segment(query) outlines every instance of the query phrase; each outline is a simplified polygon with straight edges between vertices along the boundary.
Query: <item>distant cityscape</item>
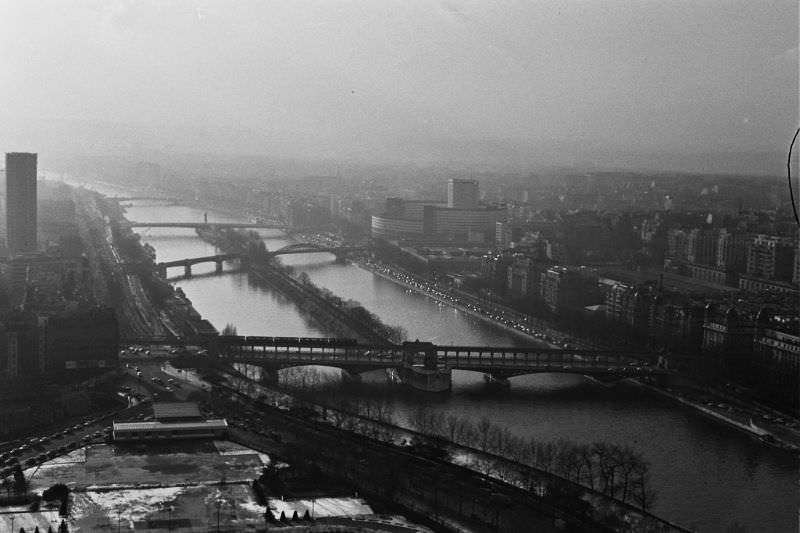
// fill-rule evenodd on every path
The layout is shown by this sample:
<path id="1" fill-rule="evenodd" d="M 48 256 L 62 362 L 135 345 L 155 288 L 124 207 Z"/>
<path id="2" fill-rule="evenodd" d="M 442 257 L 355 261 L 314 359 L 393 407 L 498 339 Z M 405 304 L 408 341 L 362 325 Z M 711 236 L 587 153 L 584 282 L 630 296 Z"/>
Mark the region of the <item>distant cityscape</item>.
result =
<path id="1" fill-rule="evenodd" d="M 350 365 L 396 366 L 387 376 L 426 391 L 451 389 L 450 366 L 458 368 L 459 349 L 414 341 L 361 306 L 320 289 L 269 253 L 258 235 L 202 219 L 185 222 L 222 254 L 200 259 L 218 263 L 214 275 L 224 275 L 223 261 L 237 260 L 238 268 L 264 280 L 304 307 L 314 323 L 325 323 L 335 338 L 237 337 L 235 325 L 211 324 L 167 278 L 168 263 L 156 264 L 156 251 L 135 232 L 135 224 L 124 217 L 125 203 L 141 199 L 238 212 L 254 226 L 281 228 L 307 252 L 323 247 L 369 271 L 527 338 L 531 348 L 486 346 L 486 386 L 508 386 L 508 378 L 530 371 L 590 374 L 611 382 L 629 378 L 759 437 L 764 444 L 795 451 L 800 441 L 796 431 L 800 405 L 800 248 L 784 181 L 767 178 L 610 173 L 450 176 L 437 169 L 435 179 L 395 181 L 391 176 L 304 176 L 279 180 L 188 178 L 155 163 L 80 165 L 46 173 L 37 168 L 37 154 L 10 153 L 6 156 L 0 328 L 0 437 L 9 443 L 2 463 L 7 503 L 38 502 L 31 479 L 41 464 L 86 445 L 141 446 L 141 442 L 192 439 L 282 448 L 289 434 L 257 427 L 282 427 L 281 417 L 290 394 L 300 395 L 288 404 L 312 425 L 292 434 L 307 444 L 322 436 L 316 402 L 297 399 L 309 393 L 277 375 L 288 365 L 303 366 L 286 354 L 350 358 Z M 546 467 L 541 454 L 522 465 L 543 478 L 538 499 L 561 508 L 554 524 L 611 521 L 599 508 L 578 511 L 557 498 L 553 483 L 573 483 L 597 491 L 594 479 L 572 474 L 563 457 L 580 452 L 563 441 L 554 452 L 563 466 Z M 414 416 L 415 431 L 434 440 L 418 445 L 413 454 L 445 462 L 458 446 L 476 446 L 481 425 L 454 419 L 449 440 L 443 424 L 423 413 Z M 454 491 L 443 505 L 436 492 L 414 489 L 410 489 L 429 525 L 442 524 L 433 514 L 475 526 L 512 530 L 519 518 L 491 516 L 497 502 L 468 517 Z M 647 514 L 650 497 L 646 462 L 632 452 L 625 456 L 636 476 L 636 487 L 619 495 L 611 482 L 600 492 L 616 505 L 638 507 L 615 513 L 660 524 L 664 531 L 690 531 Z M 251 489 L 267 510 L 274 483 L 291 484 L 309 474 L 301 460 L 290 474 L 265 469 Z M 90 428 L 81 440 L 47 451 L 47 440 L 59 437 L 26 438 L 64 424 L 83 419 Z M 75 176 L 127 188 L 131 198 L 112 198 L 75 186 Z M 235 364 L 259 365 L 262 378 L 232 387 Z M 391 418 L 367 409 L 356 414 L 390 426 L 385 438 L 398 440 Z M 329 454 L 331 476 L 359 484 L 339 469 L 346 459 Z M 64 527 L 99 520 L 76 510 L 75 517 L 62 513 Z M 384 452 L 364 444 L 364 456 L 385 463 Z M 370 491 L 386 495 L 383 482 L 401 473 L 383 474 Z M 529 366 L 492 367 L 495 356 Z M 371 426 L 352 425 L 355 433 L 385 434 Z M 602 472 L 602 450 L 585 467 Z M 290 517 L 267 511 L 263 519 L 286 523 Z M 312 520 L 305 503 L 294 520 Z M 459 487 L 477 486 L 453 472 Z M 261 404 L 277 411 L 272 415 L 251 410 Z M 538 502 L 518 505 L 536 516 Z M 508 453 L 484 443 L 482 452 Z M 458 423 L 476 428 L 469 432 L 454 429 Z M 217 453 L 195 459 L 216 462 Z M 360 499 L 339 504 L 366 506 Z M 236 506 L 234 497 L 218 505 Z M 482 357 L 473 346 L 472 362 Z M 35 510 L 26 523 L 37 524 Z M 505 492 L 508 503 L 519 497 Z"/>

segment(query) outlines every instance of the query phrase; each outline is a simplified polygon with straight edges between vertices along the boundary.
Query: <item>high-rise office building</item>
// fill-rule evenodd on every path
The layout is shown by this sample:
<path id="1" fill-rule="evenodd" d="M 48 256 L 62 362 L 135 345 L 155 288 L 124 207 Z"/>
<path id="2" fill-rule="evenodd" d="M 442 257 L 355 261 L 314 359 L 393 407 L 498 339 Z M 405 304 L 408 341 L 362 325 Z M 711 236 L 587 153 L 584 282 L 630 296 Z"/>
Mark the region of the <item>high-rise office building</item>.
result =
<path id="1" fill-rule="evenodd" d="M 6 212 L 7 246 L 10 254 L 30 253 L 37 251 L 37 153 L 7 153 L 5 162 L 6 168 Z"/>
<path id="2" fill-rule="evenodd" d="M 474 180 L 456 179 L 450 179 L 448 182 L 448 201 L 447 208 L 469 209 L 473 209 L 477 208 L 478 202 L 478 182 Z"/>

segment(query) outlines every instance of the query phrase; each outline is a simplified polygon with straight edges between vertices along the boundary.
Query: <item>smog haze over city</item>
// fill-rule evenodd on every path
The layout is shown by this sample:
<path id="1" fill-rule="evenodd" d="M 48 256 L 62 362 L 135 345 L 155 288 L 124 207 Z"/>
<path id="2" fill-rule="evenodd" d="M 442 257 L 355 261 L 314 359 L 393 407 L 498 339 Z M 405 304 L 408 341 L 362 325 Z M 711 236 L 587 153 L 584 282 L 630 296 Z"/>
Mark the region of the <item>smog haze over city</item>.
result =
<path id="1" fill-rule="evenodd" d="M 800 417 L 799 12 L 798 0 L 0 0 L 0 274 L 0 533 L 135 531 L 458 533 L 787 533 L 799 530 Z"/>
<path id="2" fill-rule="evenodd" d="M 798 116 L 798 9 L 796 1 L 577 1 L 279 1 L 261 2 L 56 1 L 6 1 L 0 7 L 0 59 L 4 67 L 1 144 L 11 147 L 39 146 L 40 151 L 84 153 L 165 151 L 349 160 L 371 163 L 439 164 L 448 162 L 518 168 L 554 165 L 768 174 L 778 174 Z"/>

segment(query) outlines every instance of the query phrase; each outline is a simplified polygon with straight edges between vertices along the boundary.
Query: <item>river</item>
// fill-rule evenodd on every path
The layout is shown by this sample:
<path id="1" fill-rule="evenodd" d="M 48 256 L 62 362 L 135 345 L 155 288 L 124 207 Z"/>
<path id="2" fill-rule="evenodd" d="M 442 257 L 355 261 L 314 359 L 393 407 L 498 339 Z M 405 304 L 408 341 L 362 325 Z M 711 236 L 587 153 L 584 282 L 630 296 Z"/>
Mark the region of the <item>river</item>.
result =
<path id="1" fill-rule="evenodd" d="M 477 419 L 485 416 L 519 435 L 544 440 L 565 439 L 578 442 L 602 441 L 630 446 L 642 453 L 651 466 L 652 485 L 657 493 L 653 513 L 704 533 L 723 533 L 736 521 L 751 533 L 797 532 L 798 528 L 798 457 L 766 446 L 741 433 L 628 383 L 608 388 L 576 375 L 543 374 L 513 378 L 509 391 L 486 391 L 481 374 L 455 372 L 451 394 L 429 394 L 405 390 L 389 389 L 398 419 L 407 418 L 420 403 Z M 442 344 L 516 346 L 533 344 L 505 330 L 406 289 L 354 265 L 336 264 L 331 254 L 284 255 L 283 262 L 308 273 L 313 281 L 344 298 L 356 300 L 389 324 L 402 326 L 411 338 Z M 329 333 L 311 327 L 290 301 L 269 289 L 249 283 L 246 273 L 212 275 L 214 264 L 193 266 L 194 278 L 176 280 L 199 312 L 219 329 L 231 322 L 242 335 L 325 336 Z M 144 241 L 154 246 L 159 261 L 214 254 L 214 247 L 200 240 L 191 229 L 145 229 L 140 232 Z M 128 219 L 138 221 L 202 221 L 206 212 L 210 221 L 243 221 L 231 215 L 181 206 L 138 201 L 126 210 Z M 279 232 L 266 230 L 261 233 L 269 249 L 275 250 L 291 242 Z M 384 387 L 384 375 L 376 373 L 366 377 L 363 387 Z M 101 192 L 123 194 L 109 186 L 93 186 Z M 176 276 L 183 273 L 178 269 L 167 274 Z"/>

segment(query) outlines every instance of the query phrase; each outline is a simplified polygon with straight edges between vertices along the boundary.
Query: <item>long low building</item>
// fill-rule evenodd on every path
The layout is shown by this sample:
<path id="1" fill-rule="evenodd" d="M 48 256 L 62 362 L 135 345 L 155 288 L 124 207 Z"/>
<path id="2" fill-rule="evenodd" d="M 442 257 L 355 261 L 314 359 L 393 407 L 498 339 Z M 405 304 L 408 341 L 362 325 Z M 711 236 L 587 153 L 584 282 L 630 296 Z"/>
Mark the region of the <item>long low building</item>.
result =
<path id="1" fill-rule="evenodd" d="M 141 422 L 113 422 L 113 437 L 115 441 L 169 440 L 190 438 L 203 439 L 223 438 L 227 436 L 228 425 L 225 419 L 211 419 L 202 421 L 180 422 L 145 421 Z"/>
<path id="2" fill-rule="evenodd" d="M 440 238 L 479 242 L 493 241 L 496 230 L 496 223 L 505 221 L 507 217 L 506 207 L 494 206 L 480 206 L 472 208 L 454 208 L 434 202 L 416 201 L 405 201 L 398 199 L 388 199 L 386 213 L 372 216 L 371 236 L 381 238 Z"/>

